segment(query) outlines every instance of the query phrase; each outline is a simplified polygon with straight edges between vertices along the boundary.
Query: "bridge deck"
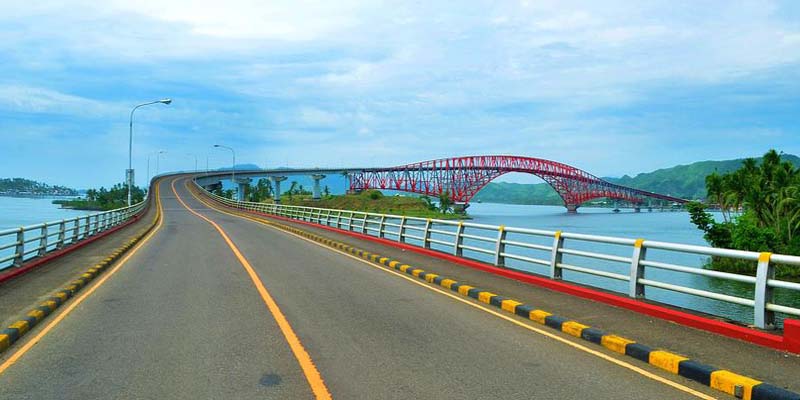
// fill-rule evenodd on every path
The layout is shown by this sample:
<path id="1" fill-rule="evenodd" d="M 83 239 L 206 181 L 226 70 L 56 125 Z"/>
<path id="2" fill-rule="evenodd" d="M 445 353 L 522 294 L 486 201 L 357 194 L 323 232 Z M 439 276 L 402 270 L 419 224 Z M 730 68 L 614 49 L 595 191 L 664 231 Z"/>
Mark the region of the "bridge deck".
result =
<path id="1" fill-rule="evenodd" d="M 595 398 L 599 399 L 692 398 L 696 396 L 520 326 L 468 304 L 359 261 L 269 227 L 210 209 L 192 196 L 178 180 L 175 190 L 188 207 L 217 223 L 239 249 L 284 314 L 334 398 Z M 284 331 L 267 308 L 243 266 L 214 227 L 186 210 L 173 193 L 168 179 L 160 183 L 165 222 L 149 242 L 101 286 L 11 366 L 0 372 L 0 398 L 312 398 L 305 373 L 284 336 Z M 534 304 L 542 308 L 702 360 L 797 390 L 800 360 L 770 350 L 644 317 L 638 314 L 544 290 L 490 274 L 328 232 L 317 233 L 355 245 Z M 639 362 L 634 365 L 656 376 L 716 398 L 721 393 Z M 24 343 L 19 343 L 4 353 L 1 363 L 18 354 Z M 598 347 L 592 349 L 625 363 L 634 362 Z M 584 343 L 565 334 L 556 336 L 575 343 Z"/>

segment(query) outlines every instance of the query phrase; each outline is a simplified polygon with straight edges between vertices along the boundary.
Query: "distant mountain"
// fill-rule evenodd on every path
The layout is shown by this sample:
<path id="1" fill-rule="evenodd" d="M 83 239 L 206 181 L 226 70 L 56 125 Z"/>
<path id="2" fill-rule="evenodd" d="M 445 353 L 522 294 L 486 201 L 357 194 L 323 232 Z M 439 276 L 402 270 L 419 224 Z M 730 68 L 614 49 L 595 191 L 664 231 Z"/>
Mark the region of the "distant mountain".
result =
<path id="1" fill-rule="evenodd" d="M 239 170 L 256 170 L 261 169 L 261 167 L 257 165 L 253 164 L 236 164 L 235 168 L 236 168 L 237 172 Z M 215 169 L 217 171 L 229 171 L 233 168 L 229 167 L 223 167 Z"/>
<path id="2" fill-rule="evenodd" d="M 602 178 L 608 181 L 625 186 L 686 199 L 701 199 L 706 198 L 705 177 L 715 171 L 721 174 L 733 171 L 740 167 L 744 159 L 718 161 L 704 161 L 662 169 L 646 173 L 641 173 L 633 177 L 626 175 L 620 178 Z M 557 193 L 547 183 L 531 184 L 521 184 L 501 182 L 493 182 L 484 187 L 471 201 L 478 201 L 514 204 L 563 204 Z M 800 166 L 800 157 L 792 155 L 782 155 L 782 159 L 792 162 L 796 166 Z"/>

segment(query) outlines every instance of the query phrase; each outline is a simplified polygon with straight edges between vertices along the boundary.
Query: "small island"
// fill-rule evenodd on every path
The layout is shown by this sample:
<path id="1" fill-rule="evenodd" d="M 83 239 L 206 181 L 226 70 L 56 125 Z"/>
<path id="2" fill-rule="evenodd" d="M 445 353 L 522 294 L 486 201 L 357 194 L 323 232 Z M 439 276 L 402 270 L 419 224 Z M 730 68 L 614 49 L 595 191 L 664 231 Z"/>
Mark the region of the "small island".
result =
<path id="1" fill-rule="evenodd" d="M 332 195 L 327 185 L 322 191 L 321 200 L 312 200 L 312 192 L 296 182 L 291 182 L 290 189 L 281 195 L 281 204 L 288 205 L 303 206 L 397 215 L 413 217 L 444 219 L 470 219 L 466 213 L 454 211 L 453 205 L 447 193 L 440 196 L 435 201 L 426 196 L 386 195 L 378 190 L 368 190 L 358 193 L 350 193 L 342 195 Z M 265 179 L 261 179 L 249 189 L 245 196 L 247 200 L 252 202 L 273 203 L 271 183 Z M 214 193 L 224 197 L 233 198 L 233 190 L 222 190 L 218 188 Z"/>
<path id="2" fill-rule="evenodd" d="M 78 191 L 74 189 L 62 186 L 52 185 L 23 178 L 0 178 L 0 196 L 19 197 L 40 197 L 63 196 L 78 196 Z"/>
<path id="3" fill-rule="evenodd" d="M 117 184 L 108 189 L 102 187 L 98 189 L 90 189 L 86 191 L 86 196 L 82 198 L 66 200 L 54 200 L 53 203 L 61 205 L 62 208 L 93 211 L 105 211 L 120 208 L 127 206 L 127 186 L 123 184 Z M 146 191 L 139 187 L 133 187 L 131 192 L 132 196 L 132 205 L 141 202 L 144 198 Z"/>

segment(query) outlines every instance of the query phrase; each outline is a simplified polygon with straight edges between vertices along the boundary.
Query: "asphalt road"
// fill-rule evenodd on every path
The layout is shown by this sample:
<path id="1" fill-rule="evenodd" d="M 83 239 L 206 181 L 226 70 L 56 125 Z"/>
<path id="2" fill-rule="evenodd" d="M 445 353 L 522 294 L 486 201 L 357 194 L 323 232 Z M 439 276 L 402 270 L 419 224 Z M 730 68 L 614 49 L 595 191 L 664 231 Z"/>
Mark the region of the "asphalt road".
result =
<path id="1" fill-rule="evenodd" d="M 218 224 L 247 260 L 283 314 L 316 367 L 333 399 L 531 399 L 688 399 L 697 397 L 634 371 L 532 331 L 396 275 L 258 223 L 215 211 L 194 198 L 179 179 L 174 186 L 187 206 Z M 307 373 L 241 262 L 214 226 L 188 211 L 176 198 L 168 181 L 159 183 L 164 216 L 163 226 L 126 264 L 12 365 L 0 373 L 0 398 L 5 399 L 198 399 L 299 399 L 314 398 Z M 715 398 L 725 395 L 639 363 L 635 366 Z M 20 349 L 17 345 L 5 356 L 5 360 Z"/>

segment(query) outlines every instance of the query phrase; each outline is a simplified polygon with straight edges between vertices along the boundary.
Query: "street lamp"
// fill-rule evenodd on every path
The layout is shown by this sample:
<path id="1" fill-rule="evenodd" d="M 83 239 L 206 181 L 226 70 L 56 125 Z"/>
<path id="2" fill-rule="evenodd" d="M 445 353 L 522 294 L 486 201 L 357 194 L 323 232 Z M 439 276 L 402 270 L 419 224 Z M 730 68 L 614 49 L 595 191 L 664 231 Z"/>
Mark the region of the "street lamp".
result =
<path id="1" fill-rule="evenodd" d="M 235 174 L 235 152 L 233 148 L 227 146 L 216 144 L 212 147 L 223 148 L 227 149 L 232 152 L 233 160 L 232 168 L 231 173 L 233 186 L 236 187 Z M 237 195 L 238 193 L 238 188 L 237 190 Z"/>
<path id="2" fill-rule="evenodd" d="M 198 171 L 198 158 L 196 154 L 191 153 L 187 153 L 186 155 L 192 157 L 194 157 L 195 164 L 195 168 L 194 169 L 196 174 Z"/>
<path id="3" fill-rule="evenodd" d="M 149 186 L 150 176 L 150 157 L 155 154 L 157 157 L 157 170 L 156 174 L 158 174 L 158 164 L 160 160 L 160 154 L 163 154 L 167 152 L 164 150 L 159 150 L 161 151 L 154 152 L 150 154 L 148 154 L 147 161 L 147 183 Z"/>
<path id="4" fill-rule="evenodd" d="M 167 97 L 166 99 L 159 100 L 140 104 L 135 106 L 132 110 L 130 114 L 129 131 L 129 166 L 126 172 L 126 177 L 128 190 L 127 197 L 127 203 L 129 207 L 131 204 L 131 192 L 134 179 L 134 173 L 132 167 L 132 145 L 133 123 L 133 116 L 135 111 L 139 108 L 145 106 L 159 103 L 168 105 L 173 101 Z"/>

